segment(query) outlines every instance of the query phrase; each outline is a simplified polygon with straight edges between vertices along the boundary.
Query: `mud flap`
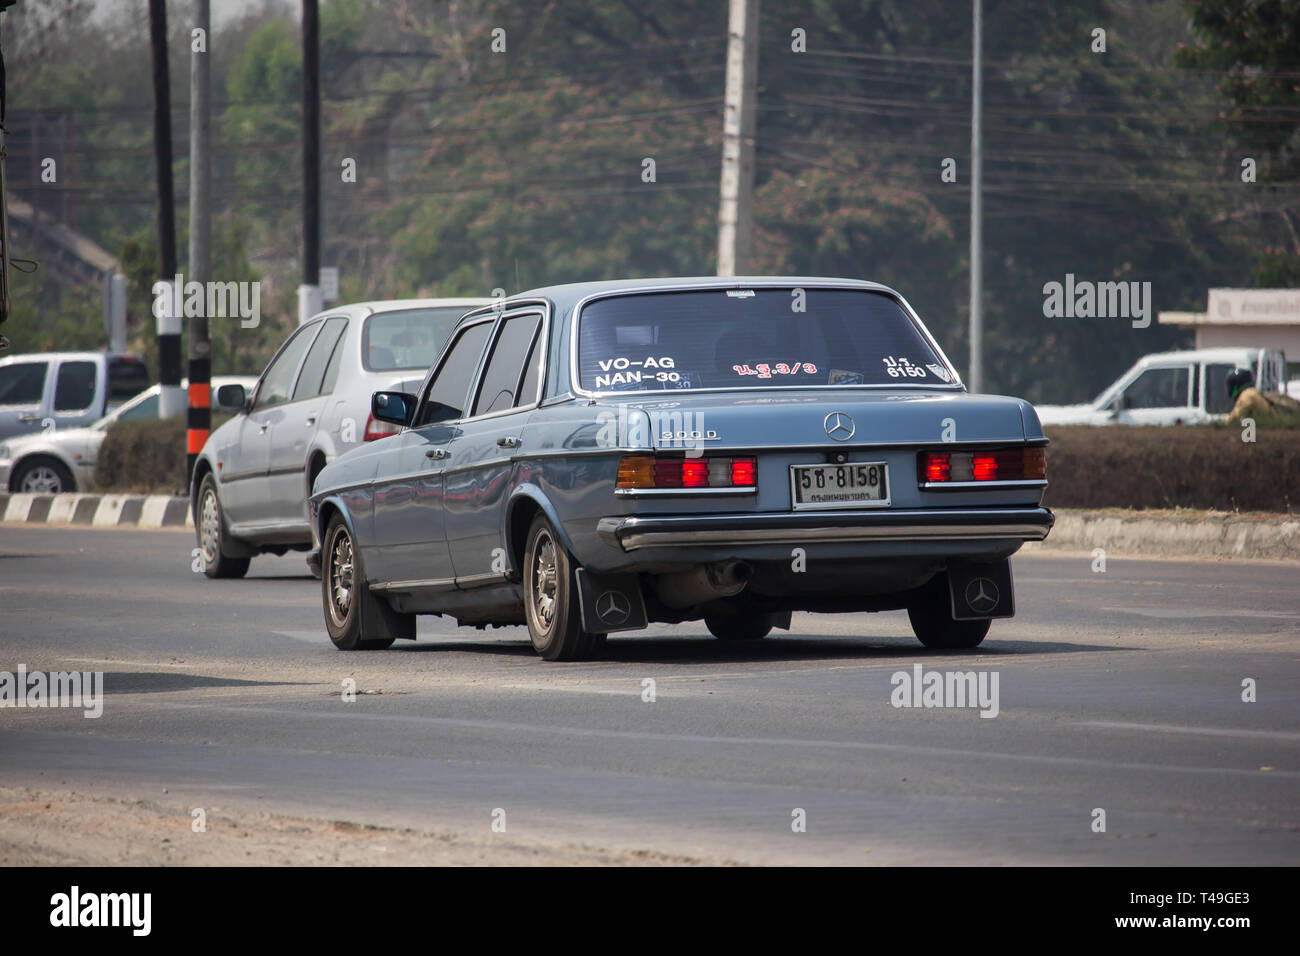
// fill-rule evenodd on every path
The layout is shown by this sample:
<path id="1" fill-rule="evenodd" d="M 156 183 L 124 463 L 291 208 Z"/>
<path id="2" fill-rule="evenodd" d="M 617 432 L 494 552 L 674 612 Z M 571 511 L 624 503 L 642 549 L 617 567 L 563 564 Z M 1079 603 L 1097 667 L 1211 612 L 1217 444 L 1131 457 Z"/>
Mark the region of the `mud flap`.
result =
<path id="1" fill-rule="evenodd" d="M 583 568 L 577 568 L 576 575 L 583 630 L 593 633 L 607 633 L 617 631 L 640 629 L 647 626 L 647 616 L 637 574 L 597 575 Z"/>
<path id="2" fill-rule="evenodd" d="M 962 562 L 950 564 L 947 571 L 953 620 L 977 620 L 1013 617 L 1015 612 L 1013 585 L 1009 559 L 993 562 Z"/>

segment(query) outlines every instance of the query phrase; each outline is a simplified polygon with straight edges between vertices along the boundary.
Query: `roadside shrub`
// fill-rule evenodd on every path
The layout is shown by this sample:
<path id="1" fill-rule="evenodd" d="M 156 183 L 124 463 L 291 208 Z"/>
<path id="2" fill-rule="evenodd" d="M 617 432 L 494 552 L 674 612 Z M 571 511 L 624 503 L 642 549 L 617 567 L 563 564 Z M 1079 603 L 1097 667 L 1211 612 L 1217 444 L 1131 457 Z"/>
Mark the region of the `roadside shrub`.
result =
<path id="1" fill-rule="evenodd" d="M 99 450 L 95 470 L 95 484 L 99 490 L 120 493 L 186 494 L 186 418 L 177 418 L 117 423 L 110 427 Z M 213 431 L 231 416 L 214 414 L 212 426 Z"/>
<path id="2" fill-rule="evenodd" d="M 1230 511 L 1300 512 L 1300 429 L 1257 427 L 1254 442 L 1243 442 L 1243 429 L 1237 425 L 1203 426 L 1062 426 L 1045 429 L 1051 443 L 1048 449 L 1048 488 L 1044 504 L 1062 508 L 1208 509 Z"/>

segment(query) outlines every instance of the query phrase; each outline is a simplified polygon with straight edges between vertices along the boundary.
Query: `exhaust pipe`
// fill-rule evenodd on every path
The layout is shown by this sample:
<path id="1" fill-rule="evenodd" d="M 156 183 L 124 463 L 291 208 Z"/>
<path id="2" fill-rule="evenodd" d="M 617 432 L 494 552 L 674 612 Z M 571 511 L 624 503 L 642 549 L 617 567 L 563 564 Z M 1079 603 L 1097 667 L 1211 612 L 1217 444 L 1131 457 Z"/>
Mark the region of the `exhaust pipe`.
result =
<path id="1" fill-rule="evenodd" d="M 753 567 L 744 561 L 727 561 L 693 568 L 689 570 L 660 576 L 655 580 L 655 591 L 660 601 L 668 607 L 680 609 L 708 602 L 720 598 L 734 596 L 743 590 L 753 575 Z"/>

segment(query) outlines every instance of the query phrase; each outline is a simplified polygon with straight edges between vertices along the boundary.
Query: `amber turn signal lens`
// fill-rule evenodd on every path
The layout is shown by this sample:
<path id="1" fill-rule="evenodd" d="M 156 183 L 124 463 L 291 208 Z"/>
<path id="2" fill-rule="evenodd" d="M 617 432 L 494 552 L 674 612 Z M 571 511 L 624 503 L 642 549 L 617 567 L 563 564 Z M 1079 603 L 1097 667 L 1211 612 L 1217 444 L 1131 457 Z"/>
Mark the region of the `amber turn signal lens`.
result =
<path id="1" fill-rule="evenodd" d="M 656 487 L 655 474 L 655 457 L 646 455 L 624 456 L 620 459 L 615 487 L 621 489 L 650 488 Z"/>

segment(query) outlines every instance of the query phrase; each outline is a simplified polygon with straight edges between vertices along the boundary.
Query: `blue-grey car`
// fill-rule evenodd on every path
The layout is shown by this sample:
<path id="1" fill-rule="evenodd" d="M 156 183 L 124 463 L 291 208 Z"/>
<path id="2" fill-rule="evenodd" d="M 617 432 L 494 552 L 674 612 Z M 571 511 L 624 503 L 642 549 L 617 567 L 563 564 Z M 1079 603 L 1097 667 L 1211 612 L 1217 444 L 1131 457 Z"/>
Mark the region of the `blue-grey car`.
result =
<path id="1" fill-rule="evenodd" d="M 555 286 L 522 293 L 464 316 L 416 393 L 376 392 L 372 415 L 402 428 L 396 437 L 348 452 L 324 467 L 310 497 L 310 517 L 320 550 L 324 615 L 332 641 L 341 649 L 378 649 L 415 636 L 416 614 L 452 615 L 461 625 L 526 625 L 536 652 L 550 661 L 594 656 L 610 633 L 699 619 L 720 640 L 753 640 L 790 625 L 793 611 L 856 613 L 906 609 L 918 639 L 927 647 L 970 648 L 984 640 L 992 619 L 1015 614 L 1009 558 L 1024 542 L 1044 539 L 1054 518 L 1040 503 L 1046 486 L 1045 437 L 1031 404 L 1012 397 L 967 394 L 958 374 L 912 308 L 897 292 L 875 283 L 846 279 L 749 277 L 605 281 Z"/>

